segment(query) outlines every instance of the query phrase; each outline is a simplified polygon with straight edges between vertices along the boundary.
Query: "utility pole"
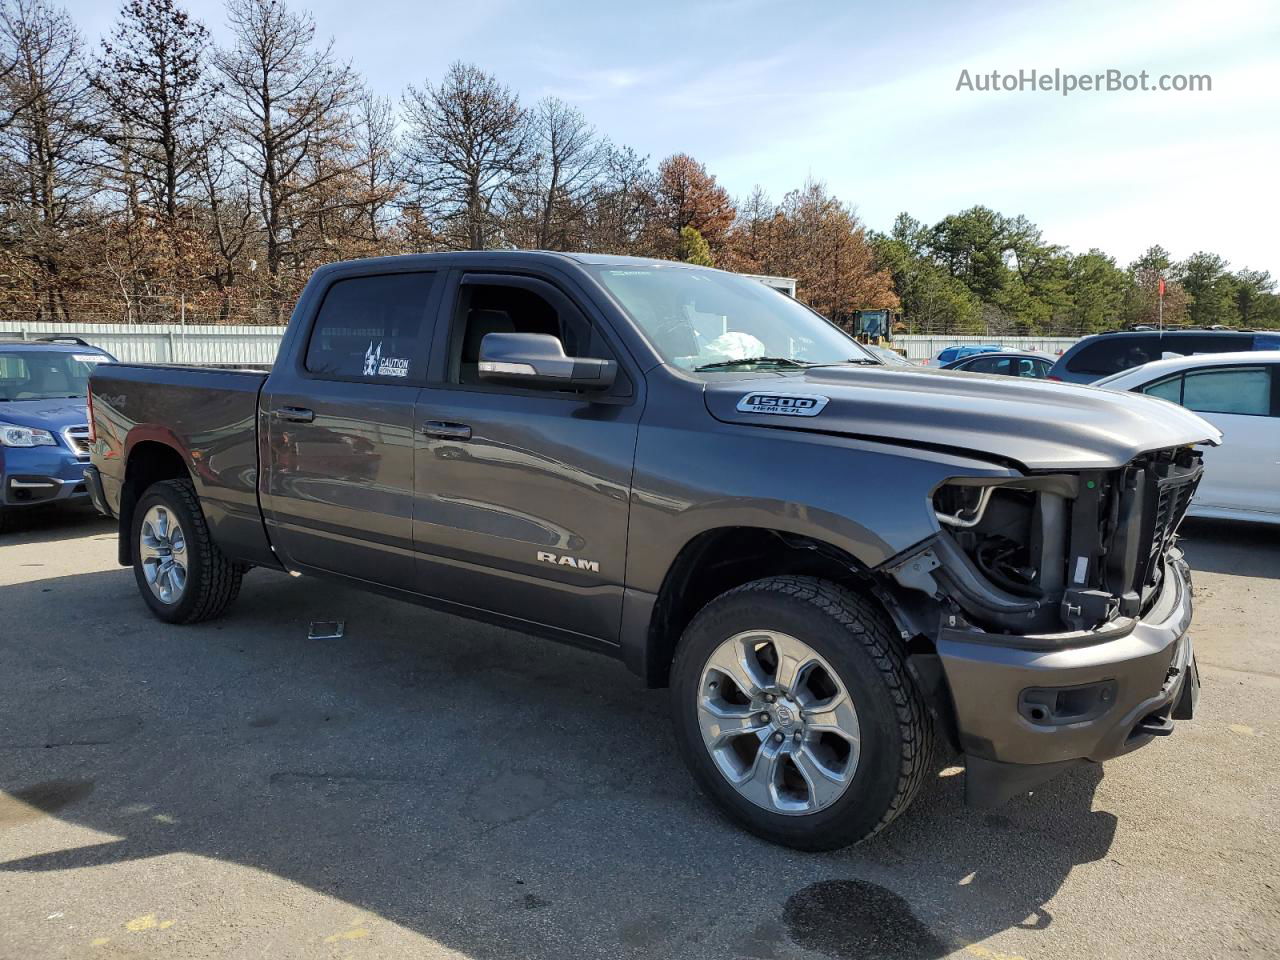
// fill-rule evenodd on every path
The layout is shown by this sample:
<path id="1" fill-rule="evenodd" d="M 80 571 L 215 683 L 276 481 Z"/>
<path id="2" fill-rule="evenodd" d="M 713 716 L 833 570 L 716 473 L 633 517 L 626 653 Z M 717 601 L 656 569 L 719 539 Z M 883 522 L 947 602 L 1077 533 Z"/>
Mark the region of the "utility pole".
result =
<path id="1" fill-rule="evenodd" d="M 1158 327 L 1159 331 L 1163 332 L 1163 301 L 1165 293 L 1165 279 L 1161 275 L 1158 280 Z"/>

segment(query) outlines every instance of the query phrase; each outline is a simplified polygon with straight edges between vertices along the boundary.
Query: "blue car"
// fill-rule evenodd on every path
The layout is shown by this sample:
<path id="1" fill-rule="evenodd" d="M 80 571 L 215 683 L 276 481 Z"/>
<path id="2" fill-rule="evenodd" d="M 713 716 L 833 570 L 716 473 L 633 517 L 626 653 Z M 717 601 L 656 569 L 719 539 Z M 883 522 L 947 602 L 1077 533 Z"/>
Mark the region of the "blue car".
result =
<path id="1" fill-rule="evenodd" d="M 1005 349 L 998 345 L 990 344 L 986 345 L 964 345 L 950 346 L 943 349 L 933 358 L 924 360 L 923 365 L 941 367 L 960 359 L 988 352 L 999 352 Z"/>
<path id="2" fill-rule="evenodd" d="M 95 365 L 115 360 L 110 354 L 73 337 L 46 341 L 0 340 L 0 532 L 18 511 L 42 505 L 63 505 L 89 502 L 83 474 L 90 452 L 87 406 L 88 379 Z"/>

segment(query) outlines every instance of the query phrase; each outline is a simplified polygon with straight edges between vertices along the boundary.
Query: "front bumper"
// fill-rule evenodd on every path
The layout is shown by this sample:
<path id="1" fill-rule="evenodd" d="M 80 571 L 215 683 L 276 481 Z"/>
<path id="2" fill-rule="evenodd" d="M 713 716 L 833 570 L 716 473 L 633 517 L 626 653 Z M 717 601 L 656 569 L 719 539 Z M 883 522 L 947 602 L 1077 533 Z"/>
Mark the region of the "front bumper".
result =
<path id="1" fill-rule="evenodd" d="M 88 461 L 81 460 L 58 447 L 16 448 L 5 447 L 0 455 L 0 506 L 7 508 L 21 508 L 53 503 L 83 502 L 88 500 L 89 494 L 83 475 Z"/>
<path id="2" fill-rule="evenodd" d="M 1075 636 L 1063 646 L 1019 646 L 1017 637 L 998 637 L 999 645 L 956 631 L 944 631 L 938 642 L 938 651 L 955 707 L 958 736 L 967 761 L 967 801 L 982 806 L 999 803 L 1079 763 L 1110 759 L 1172 732 L 1172 719 L 1190 719 L 1200 687 L 1189 629 L 1192 609 L 1189 569 L 1180 559 L 1170 561 L 1161 594 L 1145 619 L 1133 622 L 1123 630 L 1107 629 Z"/>

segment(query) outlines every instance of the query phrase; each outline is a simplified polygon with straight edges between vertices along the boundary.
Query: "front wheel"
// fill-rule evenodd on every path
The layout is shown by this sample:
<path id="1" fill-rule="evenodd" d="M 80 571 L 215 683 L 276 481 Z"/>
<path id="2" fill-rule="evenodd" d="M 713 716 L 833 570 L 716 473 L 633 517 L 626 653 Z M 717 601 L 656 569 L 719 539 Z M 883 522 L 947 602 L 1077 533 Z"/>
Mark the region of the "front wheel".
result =
<path id="1" fill-rule="evenodd" d="M 192 623 L 217 617 L 238 594 L 244 569 L 225 556 L 212 539 L 193 485 L 187 480 L 166 480 L 154 484 L 145 491 L 134 509 L 132 531 L 133 570 L 140 593 L 154 615 L 168 623 Z"/>
<path id="2" fill-rule="evenodd" d="M 896 634 L 879 604 L 835 584 L 811 577 L 781 576 L 752 582 L 721 595 L 700 611 L 684 634 L 673 665 L 672 702 L 678 741 L 694 777 L 729 815 L 751 831 L 774 842 L 805 850 L 833 850 L 872 836 L 908 807 L 930 767 L 934 728 L 920 693 L 907 671 Z"/>

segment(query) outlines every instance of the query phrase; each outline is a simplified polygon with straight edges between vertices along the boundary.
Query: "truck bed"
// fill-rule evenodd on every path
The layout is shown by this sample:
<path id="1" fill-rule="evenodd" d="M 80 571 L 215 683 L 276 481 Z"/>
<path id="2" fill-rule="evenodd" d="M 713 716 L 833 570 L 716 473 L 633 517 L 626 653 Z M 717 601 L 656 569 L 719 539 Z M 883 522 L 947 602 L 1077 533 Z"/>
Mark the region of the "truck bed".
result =
<path id="1" fill-rule="evenodd" d="M 182 365 L 108 364 L 100 366 L 91 377 L 90 389 L 104 496 L 113 512 L 118 512 L 124 482 L 123 465 L 139 443 L 160 442 L 180 451 L 195 484 L 211 528 L 219 542 L 237 547 L 237 555 L 273 562 L 262 524 L 257 492 L 259 394 L 268 374 L 262 371 L 217 369 Z"/>

